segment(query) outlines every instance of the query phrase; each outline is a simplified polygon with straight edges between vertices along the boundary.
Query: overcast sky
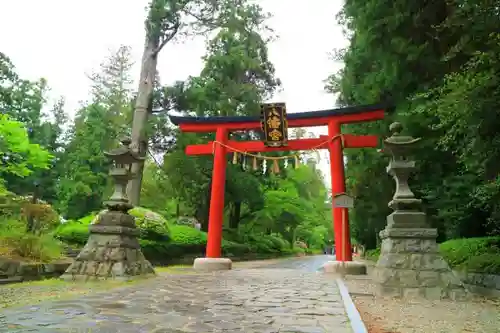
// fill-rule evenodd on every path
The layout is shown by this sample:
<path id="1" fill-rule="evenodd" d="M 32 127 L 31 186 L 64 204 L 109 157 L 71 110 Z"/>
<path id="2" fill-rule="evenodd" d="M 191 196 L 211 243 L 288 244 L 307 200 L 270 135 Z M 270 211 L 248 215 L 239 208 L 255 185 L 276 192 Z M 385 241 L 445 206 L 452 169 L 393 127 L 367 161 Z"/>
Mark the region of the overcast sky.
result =
<path id="1" fill-rule="evenodd" d="M 66 0 L 0 0 L 0 50 L 10 57 L 22 77 L 31 79 L 46 78 L 51 88 L 51 97 L 65 96 L 67 103 L 67 112 L 73 115 L 80 102 L 88 98 L 89 82 L 85 74 L 97 68 L 110 51 L 122 45 L 131 46 L 135 62 L 134 77 L 138 77 L 139 65 L 144 39 L 144 30 L 143 26 L 148 0 L 121 1 L 117 0 L 88 0 L 84 1 Z M 336 24 L 335 16 L 342 6 L 342 0 L 311 0 L 306 3 L 297 1 L 295 6 L 291 0 L 260 0 L 262 7 L 274 15 L 269 23 L 279 36 L 278 40 L 269 45 L 270 58 L 275 65 L 278 77 L 283 81 L 283 91 L 272 100 L 286 102 L 289 113 L 335 108 L 335 97 L 325 92 L 323 82 L 329 74 L 339 69 L 341 65 L 332 61 L 328 55 L 334 48 L 346 46 L 347 42 L 343 36 L 341 27 Z M 205 52 L 205 41 L 200 38 L 166 46 L 160 55 L 158 67 L 163 84 L 185 79 L 190 75 L 197 75 L 202 67 L 201 57 Z M 325 151 L 320 162 L 320 168 L 327 178 L 327 185 L 330 174 Z M 314 133 L 326 133 L 326 129 L 319 128 Z"/>

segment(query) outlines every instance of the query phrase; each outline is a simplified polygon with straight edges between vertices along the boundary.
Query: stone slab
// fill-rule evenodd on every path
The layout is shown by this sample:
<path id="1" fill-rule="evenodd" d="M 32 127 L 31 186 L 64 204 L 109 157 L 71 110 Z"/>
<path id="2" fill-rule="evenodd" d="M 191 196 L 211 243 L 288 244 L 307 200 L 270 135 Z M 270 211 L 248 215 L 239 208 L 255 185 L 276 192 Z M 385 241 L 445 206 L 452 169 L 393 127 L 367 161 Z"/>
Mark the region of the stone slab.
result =
<path id="1" fill-rule="evenodd" d="M 232 263 L 231 259 L 227 258 L 196 258 L 193 264 L 193 268 L 198 271 L 204 271 L 206 272 L 215 271 L 232 270 Z"/>
<path id="2" fill-rule="evenodd" d="M 346 262 L 338 261 L 330 261 L 325 263 L 322 268 L 324 273 L 329 273 L 347 275 L 367 275 L 367 269 L 365 264 L 361 262 L 355 261 L 344 261 Z"/>

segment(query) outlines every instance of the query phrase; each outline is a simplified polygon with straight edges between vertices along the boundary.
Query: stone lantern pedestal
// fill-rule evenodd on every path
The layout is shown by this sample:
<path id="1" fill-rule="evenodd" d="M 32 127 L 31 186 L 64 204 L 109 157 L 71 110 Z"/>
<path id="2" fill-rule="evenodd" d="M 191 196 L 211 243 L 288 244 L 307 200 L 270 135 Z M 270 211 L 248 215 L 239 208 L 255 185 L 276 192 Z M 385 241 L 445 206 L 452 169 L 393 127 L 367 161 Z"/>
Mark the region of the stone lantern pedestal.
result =
<path id="1" fill-rule="evenodd" d="M 420 139 L 399 135 L 403 127 L 398 123 L 393 123 L 390 128 L 393 135 L 384 141 L 384 150 L 389 152 L 393 156 L 386 171 L 394 178 L 396 185 L 396 191 L 389 207 L 395 211 L 387 217 L 387 227 L 380 232 L 381 243 L 381 253 L 375 268 L 375 279 L 378 284 L 380 295 L 403 297 L 422 296 L 428 299 L 440 299 L 444 298 L 459 299 L 466 299 L 467 293 L 458 277 L 454 275 L 449 266 L 440 254 L 436 240 L 438 234 L 436 228 L 430 228 L 426 220 L 426 216 L 421 207 L 421 200 L 415 197 L 408 185 L 408 178 L 415 168 L 415 161 L 407 159 L 407 154 L 410 150 Z"/>
<path id="2" fill-rule="evenodd" d="M 135 218 L 126 212 L 132 208 L 126 195 L 126 186 L 132 176 L 131 169 L 132 164 L 140 159 L 129 148 L 130 141 L 124 141 L 123 146 L 105 155 L 114 161 L 114 167 L 109 174 L 115 179 L 115 191 L 109 200 L 104 203 L 107 209 L 99 214 L 89 228 L 90 234 L 87 243 L 73 263 L 60 278 L 67 280 L 117 279 L 128 280 L 134 277 L 156 275 L 151 263 L 143 256 L 138 239 L 139 231 L 136 227 Z"/>

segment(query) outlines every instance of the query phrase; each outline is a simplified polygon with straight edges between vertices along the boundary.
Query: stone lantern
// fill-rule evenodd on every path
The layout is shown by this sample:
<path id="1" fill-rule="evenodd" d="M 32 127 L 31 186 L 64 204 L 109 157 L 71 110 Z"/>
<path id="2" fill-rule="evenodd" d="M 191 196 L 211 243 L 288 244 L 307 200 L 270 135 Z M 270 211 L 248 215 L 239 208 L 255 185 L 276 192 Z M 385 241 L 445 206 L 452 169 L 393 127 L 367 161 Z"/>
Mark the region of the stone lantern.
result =
<path id="1" fill-rule="evenodd" d="M 401 297 L 421 296 L 430 299 L 439 299 L 443 298 L 462 299 L 467 295 L 462 283 L 453 273 L 448 265 L 439 252 L 436 241 L 437 229 L 429 227 L 425 214 L 422 210 L 422 201 L 416 198 L 409 186 L 408 181 L 411 173 L 415 171 L 416 162 L 409 158 L 409 154 L 420 140 L 410 136 L 400 135 L 404 127 L 399 123 L 394 123 L 390 125 L 391 136 L 384 141 L 384 151 L 392 155 L 387 170 L 388 174 L 392 176 L 396 184 L 396 191 L 388 206 L 395 211 L 387 217 L 387 227 L 380 232 L 381 243 L 381 253 L 374 271 L 380 294 Z"/>
<path id="2" fill-rule="evenodd" d="M 128 139 L 122 139 L 122 146 L 110 152 L 105 152 L 104 155 L 114 162 L 109 174 L 114 179 L 114 192 L 108 200 L 103 203 L 110 211 L 123 211 L 125 212 L 133 208 L 127 196 L 126 190 L 128 182 L 135 176 L 132 172 L 132 165 L 144 159 L 145 158 L 138 156 L 140 155 L 129 148 L 131 141 Z"/>
<path id="3" fill-rule="evenodd" d="M 126 280 L 139 276 L 155 275 L 154 270 L 150 262 L 146 260 L 142 252 L 138 241 L 139 231 L 136 227 L 135 220 L 128 212 L 133 207 L 130 203 L 126 193 L 126 188 L 129 180 L 133 178 L 132 165 L 142 159 L 129 148 L 130 140 L 122 140 L 122 146 L 110 152 L 104 154 L 114 162 L 110 174 L 115 184 L 113 195 L 104 203 L 107 209 L 98 214 L 89 228 L 90 234 L 87 243 L 70 267 L 66 271 L 61 278 L 69 280 L 110 279 L 122 279 Z"/>
<path id="4" fill-rule="evenodd" d="M 409 159 L 408 155 L 422 139 L 401 135 L 403 128 L 400 123 L 396 122 L 390 125 L 390 129 L 392 136 L 384 140 L 384 151 L 390 153 L 392 157 L 386 169 L 387 173 L 392 176 L 396 184 L 396 189 L 393 198 L 387 205 L 395 211 L 388 218 L 388 226 L 393 227 L 427 227 L 425 213 L 421 211 L 422 200 L 416 198 L 409 186 L 408 181 L 410 176 L 416 169 L 416 162 Z"/>

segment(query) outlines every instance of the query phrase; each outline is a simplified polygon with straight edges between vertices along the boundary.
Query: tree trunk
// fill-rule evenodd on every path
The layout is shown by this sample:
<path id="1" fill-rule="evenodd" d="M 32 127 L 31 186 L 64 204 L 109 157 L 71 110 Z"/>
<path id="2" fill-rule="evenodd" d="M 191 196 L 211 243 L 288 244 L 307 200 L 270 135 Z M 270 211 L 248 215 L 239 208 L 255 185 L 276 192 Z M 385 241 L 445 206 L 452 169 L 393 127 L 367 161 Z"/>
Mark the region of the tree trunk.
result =
<path id="1" fill-rule="evenodd" d="M 232 229 L 237 229 L 239 225 L 241 214 L 241 202 L 234 202 L 233 205 L 232 209 L 229 223 L 229 227 Z"/>
<path id="2" fill-rule="evenodd" d="M 145 131 L 148 119 L 149 106 L 153 92 L 157 63 L 157 55 L 155 52 L 159 43 L 158 39 L 153 40 L 147 40 L 145 46 L 142 60 L 139 85 L 134 111 L 131 138 L 131 148 L 142 156 L 146 158 L 148 146 L 148 139 Z M 140 202 L 140 194 L 142 183 L 142 179 L 144 167 L 144 161 L 134 164 L 132 170 L 136 176 L 129 182 L 127 190 L 130 203 L 135 206 L 138 206 Z"/>
<path id="3" fill-rule="evenodd" d="M 180 216 L 180 203 L 178 198 L 176 201 L 176 218 L 178 219 Z"/>

